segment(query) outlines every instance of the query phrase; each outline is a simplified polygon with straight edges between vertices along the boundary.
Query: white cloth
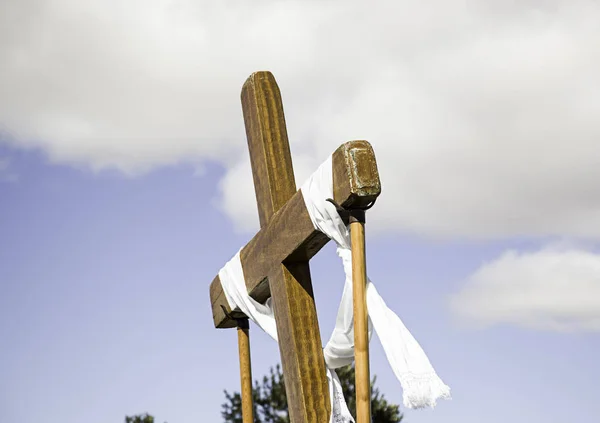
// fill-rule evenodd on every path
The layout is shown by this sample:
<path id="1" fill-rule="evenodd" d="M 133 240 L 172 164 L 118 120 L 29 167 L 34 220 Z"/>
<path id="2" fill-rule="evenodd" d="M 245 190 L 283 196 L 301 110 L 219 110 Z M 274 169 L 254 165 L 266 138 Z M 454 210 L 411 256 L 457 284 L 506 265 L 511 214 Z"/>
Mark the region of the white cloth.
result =
<path id="1" fill-rule="evenodd" d="M 351 364 L 354 358 L 351 250 L 349 232 L 334 206 L 325 200 L 333 197 L 332 159 L 331 155 L 304 184 L 301 189 L 306 206 L 314 226 L 337 244 L 337 253 L 342 260 L 346 279 L 334 330 L 324 350 L 332 409 L 330 423 L 343 423 L 354 422 L 345 402 L 339 379 L 334 369 Z M 367 305 L 369 317 L 369 340 L 374 328 L 377 332 L 385 353 L 394 373 L 399 380 L 403 389 L 403 402 L 406 407 L 411 408 L 434 407 L 438 398 L 450 398 L 450 388 L 444 384 L 435 372 L 424 352 L 396 314 L 389 309 L 378 293 L 372 282 L 368 279 L 367 294 Z M 276 341 L 277 337 L 276 327 L 271 298 L 264 305 L 257 302 L 248 295 L 239 252 L 220 270 L 219 275 L 224 293 L 231 309 L 238 308 Z"/>
<path id="2" fill-rule="evenodd" d="M 366 296 L 369 319 L 369 337 L 374 327 L 377 332 L 388 360 L 403 389 L 403 404 L 409 408 L 434 407 L 438 398 L 450 398 L 450 388 L 438 377 L 423 350 L 395 313 L 389 309 L 372 282 L 368 279 Z M 329 341 L 323 350 L 328 368 L 336 368 L 352 363 L 354 355 L 352 284 L 352 269 L 350 235 L 349 231 L 339 215 L 334 205 L 326 200 L 333 197 L 333 182 L 332 157 L 330 156 L 304 184 L 301 189 L 309 214 L 315 228 L 336 242 L 338 254 L 342 260 L 346 278 L 343 294 L 336 321 L 336 325 Z"/>
<path id="3" fill-rule="evenodd" d="M 251 320 L 253 321 L 277 342 L 278 341 L 275 318 L 272 303 L 272 298 L 267 299 L 264 305 L 258 302 L 249 296 L 247 290 L 240 257 L 241 248 L 236 254 L 219 272 L 219 278 L 226 298 L 231 310 L 238 308 Z"/>
<path id="4" fill-rule="evenodd" d="M 278 341 L 275 318 L 271 298 L 268 299 L 264 305 L 251 298 L 247 292 L 240 256 L 240 251 L 219 271 L 219 276 L 224 293 L 231 309 L 239 308 L 249 319 L 253 321 L 277 342 Z M 347 407 L 343 394 L 340 381 L 334 369 L 327 367 L 327 375 L 329 386 L 329 393 L 331 404 L 331 410 L 330 423 L 346 423 L 354 421 Z"/>

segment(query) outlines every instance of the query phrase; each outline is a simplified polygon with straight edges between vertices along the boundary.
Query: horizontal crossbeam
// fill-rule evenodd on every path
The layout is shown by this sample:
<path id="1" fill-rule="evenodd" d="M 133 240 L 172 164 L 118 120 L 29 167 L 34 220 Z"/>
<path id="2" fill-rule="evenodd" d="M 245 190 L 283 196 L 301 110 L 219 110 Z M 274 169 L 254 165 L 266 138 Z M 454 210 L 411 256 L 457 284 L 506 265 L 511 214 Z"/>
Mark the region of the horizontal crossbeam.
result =
<path id="1" fill-rule="evenodd" d="M 287 264 L 306 262 L 312 257 L 328 242 L 328 238 L 314 228 L 305 205 L 301 190 L 298 190 L 287 203 L 276 212 L 269 221 L 240 252 L 241 261 L 247 288 L 250 296 L 263 304 L 271 295 L 267 276 L 282 263 Z M 346 208 L 363 207 L 371 203 L 379 196 L 381 189 L 380 181 L 373 149 L 367 141 L 350 141 L 339 147 L 332 155 L 334 201 Z M 218 328 L 229 328 L 236 327 L 236 320 L 245 316 L 237 309 L 231 310 L 222 289 L 218 275 L 212 282 L 210 288 L 210 295 L 214 324 Z"/>

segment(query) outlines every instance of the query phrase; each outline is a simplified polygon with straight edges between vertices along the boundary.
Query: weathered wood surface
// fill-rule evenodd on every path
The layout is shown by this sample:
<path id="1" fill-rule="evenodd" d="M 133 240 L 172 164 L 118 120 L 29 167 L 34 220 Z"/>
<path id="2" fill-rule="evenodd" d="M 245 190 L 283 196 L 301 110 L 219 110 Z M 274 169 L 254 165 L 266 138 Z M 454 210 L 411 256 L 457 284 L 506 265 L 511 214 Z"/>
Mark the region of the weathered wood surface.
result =
<path id="1" fill-rule="evenodd" d="M 291 422 L 319 422 L 329 420 L 330 404 L 325 400 L 328 389 L 323 360 L 317 359 L 321 354 L 321 342 L 316 309 L 313 296 L 308 262 L 299 262 L 289 267 L 278 261 L 266 275 L 273 301 L 282 366 L 288 402 L 288 410 Z M 269 73 L 255 73 L 245 83 L 242 92 L 242 104 L 253 173 L 261 228 L 267 227 L 273 216 L 294 194 L 296 188 L 280 93 L 273 76 Z M 253 246 L 253 251 L 260 257 L 272 257 L 278 243 L 268 242 Z M 294 226 L 287 224 L 271 241 L 280 240 L 293 231 Z M 247 259 L 250 249 L 246 248 L 242 255 Z"/>
<path id="2" fill-rule="evenodd" d="M 274 213 L 278 210 L 292 197 L 296 190 L 293 168 L 286 127 L 282 101 L 279 89 L 272 74 L 268 72 L 257 72 L 250 76 L 245 83 L 242 89 L 241 99 L 256 196 L 260 226 L 265 227 Z"/>
<path id="3" fill-rule="evenodd" d="M 251 75 L 244 85 L 241 97 L 256 194 L 261 229 L 241 251 L 240 256 L 249 294 L 260 303 L 272 296 L 277 324 L 280 352 L 286 388 L 290 418 L 293 423 L 327 422 L 331 411 L 322 347 L 308 261 L 327 243 L 328 239 L 314 228 L 307 212 L 301 192 L 296 189 L 281 97 L 274 77 L 268 72 L 258 72 Z M 381 188 L 374 155 L 371 147 L 367 141 L 351 141 L 341 146 L 333 155 L 334 200 L 339 204 L 348 207 L 368 205 L 379 195 Z M 246 317 L 237 310 L 230 310 L 217 275 L 209 288 L 215 326 L 219 328 L 235 327 L 237 318 Z"/>

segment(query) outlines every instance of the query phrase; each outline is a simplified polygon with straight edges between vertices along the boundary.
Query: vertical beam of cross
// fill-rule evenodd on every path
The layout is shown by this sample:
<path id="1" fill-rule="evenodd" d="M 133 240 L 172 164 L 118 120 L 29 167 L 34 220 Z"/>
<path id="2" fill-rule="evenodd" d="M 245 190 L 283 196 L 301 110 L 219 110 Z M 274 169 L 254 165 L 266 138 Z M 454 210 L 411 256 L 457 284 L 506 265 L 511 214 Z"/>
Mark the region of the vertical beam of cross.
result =
<path id="1" fill-rule="evenodd" d="M 273 301 L 290 418 L 293 423 L 320 423 L 329 421 L 331 409 L 326 372 L 308 261 L 282 263 L 267 276 Z M 273 216 L 296 192 L 292 162 L 280 92 L 273 75 L 269 72 L 256 72 L 251 75 L 244 84 L 241 95 L 242 105 L 261 227 L 265 227 Z M 294 231 L 294 222 L 289 222 L 289 230 Z"/>

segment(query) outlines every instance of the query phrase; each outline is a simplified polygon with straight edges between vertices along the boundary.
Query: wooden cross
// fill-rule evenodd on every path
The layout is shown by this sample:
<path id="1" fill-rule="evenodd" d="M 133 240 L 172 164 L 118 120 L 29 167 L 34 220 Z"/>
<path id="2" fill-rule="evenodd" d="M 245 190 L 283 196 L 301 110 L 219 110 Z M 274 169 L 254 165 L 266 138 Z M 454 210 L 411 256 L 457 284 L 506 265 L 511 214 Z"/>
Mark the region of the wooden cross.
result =
<path id="1" fill-rule="evenodd" d="M 327 237 L 315 229 L 311 221 L 300 190 L 296 190 L 292 162 L 280 92 L 271 72 L 256 72 L 249 77 L 243 86 L 241 97 L 261 229 L 241 251 L 240 256 L 248 293 L 257 301 L 263 303 L 271 296 L 273 301 L 290 418 L 293 423 L 328 423 L 331 410 L 326 371 L 308 261 L 329 241 Z M 381 188 L 375 157 L 370 144 L 365 141 L 351 141 L 342 145 L 333 153 L 332 162 L 333 169 L 334 201 L 346 209 L 360 208 L 372 203 L 380 195 Z M 238 320 L 246 317 L 238 310 L 230 310 L 218 276 L 211 282 L 210 295 L 214 323 L 216 328 L 230 328 L 238 326 Z M 247 329 L 242 328 L 240 334 L 240 352 L 247 349 Z M 250 379 L 249 365 L 241 363 L 248 366 L 248 372 L 242 372 L 243 379 Z"/>

